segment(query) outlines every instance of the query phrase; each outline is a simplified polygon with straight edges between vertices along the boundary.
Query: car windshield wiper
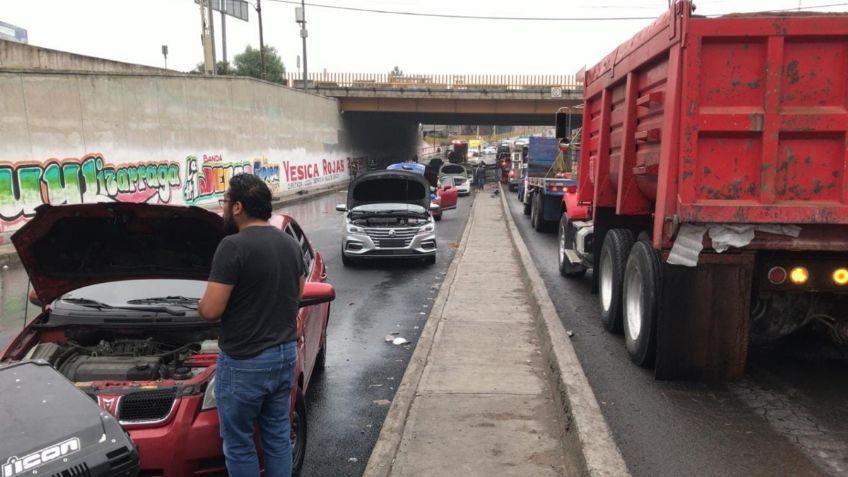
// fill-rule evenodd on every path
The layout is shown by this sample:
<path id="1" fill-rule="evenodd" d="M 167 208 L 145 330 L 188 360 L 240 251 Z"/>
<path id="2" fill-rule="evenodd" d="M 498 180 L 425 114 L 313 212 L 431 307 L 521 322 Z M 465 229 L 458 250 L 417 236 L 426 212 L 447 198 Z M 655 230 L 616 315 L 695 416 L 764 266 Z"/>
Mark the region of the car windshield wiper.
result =
<path id="1" fill-rule="evenodd" d="M 127 301 L 128 304 L 139 305 L 162 303 L 173 304 L 182 306 L 196 310 L 199 298 L 195 298 L 182 296 L 164 296 L 162 297 L 152 297 L 130 300 Z"/>
<path id="2" fill-rule="evenodd" d="M 99 310 L 127 310 L 145 312 L 165 313 L 176 316 L 185 316 L 185 311 L 166 306 L 115 306 L 94 300 L 85 298 L 63 298 L 62 301 L 73 304 L 91 308 L 95 308 Z"/>

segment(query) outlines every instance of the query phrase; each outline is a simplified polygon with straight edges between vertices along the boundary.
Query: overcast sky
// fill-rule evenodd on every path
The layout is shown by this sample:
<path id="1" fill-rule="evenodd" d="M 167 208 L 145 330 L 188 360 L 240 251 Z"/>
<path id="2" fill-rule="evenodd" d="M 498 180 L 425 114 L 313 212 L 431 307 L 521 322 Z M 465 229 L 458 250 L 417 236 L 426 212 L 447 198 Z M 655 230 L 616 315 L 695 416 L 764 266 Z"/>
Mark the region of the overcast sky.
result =
<path id="1" fill-rule="evenodd" d="M 396 64 L 407 74 L 446 73 L 572 74 L 585 65 L 591 66 L 622 42 L 651 22 L 647 20 L 596 21 L 513 21 L 434 18 L 345 11 L 310 6 L 307 1 L 309 71 L 388 73 Z M 186 72 L 202 60 L 199 7 L 191 0 L 0 0 L 0 20 L 28 29 L 30 44 L 103 58 L 162 67 L 161 44 L 169 45 L 168 67 Z M 460 15 L 534 17 L 655 17 L 667 9 L 667 0 L 411 0 L 313 0 L 320 4 L 410 12 Z M 288 71 L 296 71 L 296 56 L 301 54 L 301 42 L 294 16 L 294 5 L 272 0 L 262 0 L 265 43 L 278 49 Z M 797 9 L 799 0 L 696 0 L 697 13 L 706 15 L 769 9 Z M 255 10 L 251 8 L 249 23 L 233 19 L 227 20 L 227 46 L 230 59 L 248 45 L 258 46 L 258 23 Z M 833 0 L 801 0 L 802 7 L 839 4 L 821 11 L 847 11 L 848 4 Z M 220 15 L 215 13 L 217 56 L 221 59 Z"/>

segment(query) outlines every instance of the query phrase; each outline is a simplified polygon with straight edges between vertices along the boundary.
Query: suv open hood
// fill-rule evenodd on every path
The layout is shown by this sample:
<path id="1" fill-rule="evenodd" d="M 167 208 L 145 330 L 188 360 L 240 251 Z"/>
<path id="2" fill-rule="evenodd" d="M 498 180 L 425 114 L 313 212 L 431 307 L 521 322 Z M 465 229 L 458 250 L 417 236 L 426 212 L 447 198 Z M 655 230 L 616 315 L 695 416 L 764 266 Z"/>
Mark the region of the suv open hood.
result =
<path id="1" fill-rule="evenodd" d="M 457 164 L 445 164 L 440 168 L 439 175 L 466 175 L 466 170 L 464 166 Z"/>
<path id="2" fill-rule="evenodd" d="M 348 189 L 347 206 L 348 210 L 361 205 L 379 203 L 397 203 L 418 205 L 429 211 L 430 203 L 430 184 L 423 175 L 409 172 L 384 170 L 371 172 L 356 178 L 351 184 Z"/>
<path id="3" fill-rule="evenodd" d="M 91 204 L 52 206 L 44 205 L 37 208 L 35 217 L 12 235 L 11 239 L 42 303 L 47 304 L 69 291 L 93 284 L 130 279 L 157 278 L 207 279 L 216 247 L 223 237 L 222 218 L 216 214 L 202 208 L 132 203 L 99 203 Z"/>

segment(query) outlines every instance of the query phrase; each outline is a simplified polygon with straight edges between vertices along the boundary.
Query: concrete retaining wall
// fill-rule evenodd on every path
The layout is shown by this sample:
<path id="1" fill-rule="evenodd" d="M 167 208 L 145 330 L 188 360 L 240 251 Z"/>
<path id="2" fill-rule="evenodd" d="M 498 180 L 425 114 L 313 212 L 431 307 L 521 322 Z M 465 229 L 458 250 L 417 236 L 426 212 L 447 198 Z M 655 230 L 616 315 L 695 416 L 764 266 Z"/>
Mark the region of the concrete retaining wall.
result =
<path id="1" fill-rule="evenodd" d="M 262 176 L 278 197 L 347 182 L 350 153 L 345 150 L 343 128 L 336 101 L 253 79 L 183 75 L 93 74 L 67 72 L 0 72 L 0 244 L 34 214 L 35 207 L 45 203 L 58 204 L 117 200 L 196 205 L 210 204 L 222 197 L 229 177 L 242 171 Z"/>
<path id="2" fill-rule="evenodd" d="M 173 72 L 169 70 L 141 65 L 109 60 L 24 44 L 0 39 L 0 68 L 60 70 L 68 70 L 86 72 Z"/>

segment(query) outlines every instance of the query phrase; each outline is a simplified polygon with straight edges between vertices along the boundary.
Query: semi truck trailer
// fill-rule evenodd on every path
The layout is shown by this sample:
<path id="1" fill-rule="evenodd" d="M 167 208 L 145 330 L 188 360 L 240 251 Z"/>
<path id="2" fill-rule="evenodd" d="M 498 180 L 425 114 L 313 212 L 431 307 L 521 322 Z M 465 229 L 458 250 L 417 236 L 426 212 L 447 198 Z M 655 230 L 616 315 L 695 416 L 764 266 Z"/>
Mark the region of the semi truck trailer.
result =
<path id="1" fill-rule="evenodd" d="M 562 200 L 559 233 L 559 267 L 564 277 L 579 277 L 592 268 L 593 289 L 599 294 L 604 328 L 622 333 L 629 355 L 638 366 L 652 367 L 658 379 L 736 380 L 743 376 L 749 344 L 779 339 L 808 326 L 841 344 L 848 342 L 848 81 L 848 15 L 828 13 L 776 13 L 736 14 L 711 18 L 695 16 L 692 1 L 674 1 L 669 10 L 586 72 L 577 190 L 567 190 Z M 566 137 L 566 114 L 557 114 L 557 137 Z"/>

